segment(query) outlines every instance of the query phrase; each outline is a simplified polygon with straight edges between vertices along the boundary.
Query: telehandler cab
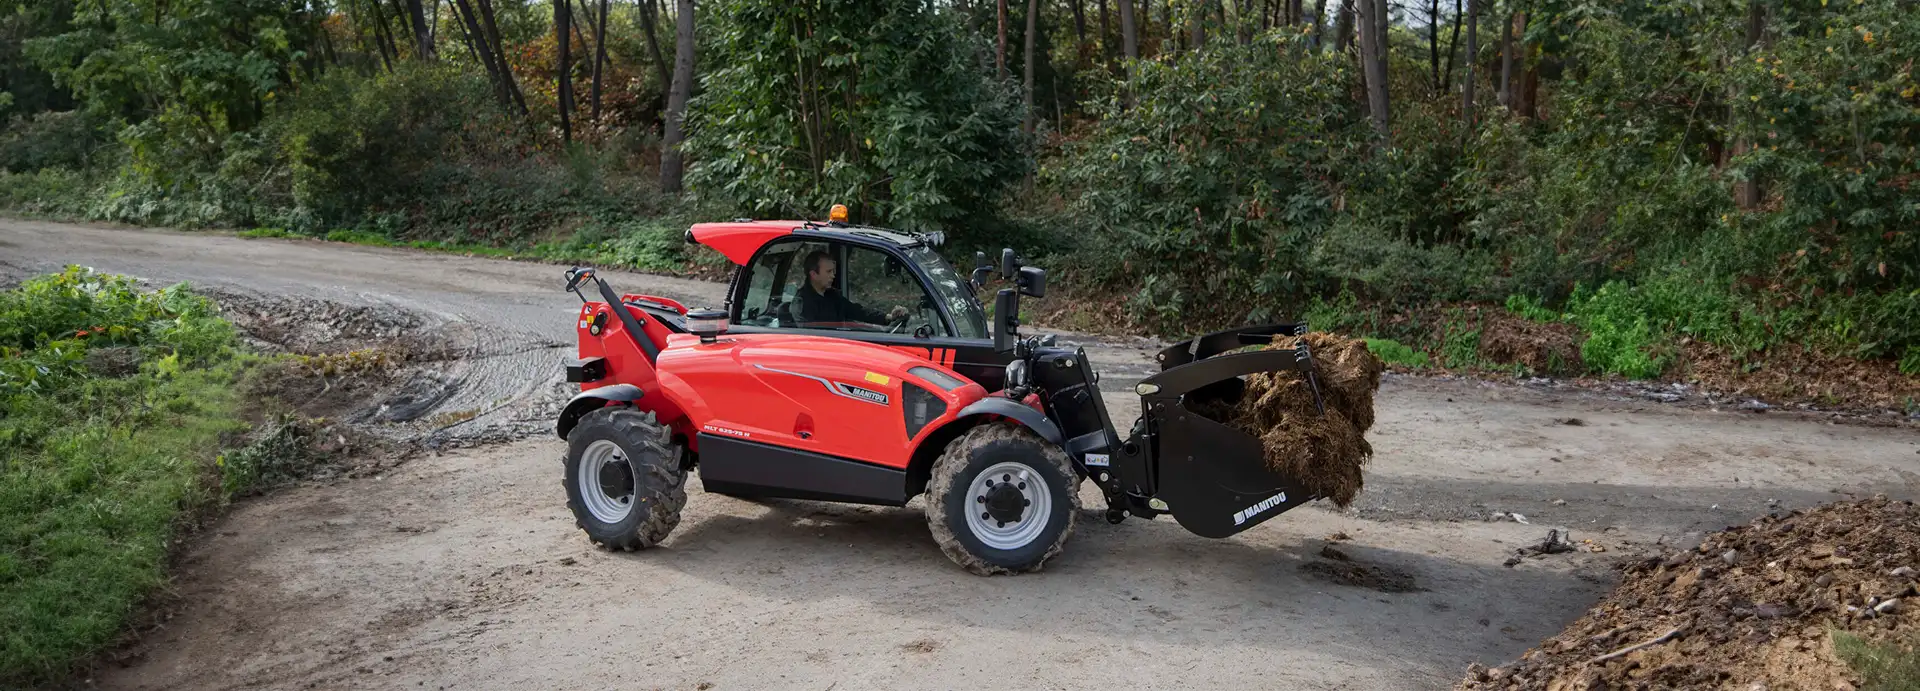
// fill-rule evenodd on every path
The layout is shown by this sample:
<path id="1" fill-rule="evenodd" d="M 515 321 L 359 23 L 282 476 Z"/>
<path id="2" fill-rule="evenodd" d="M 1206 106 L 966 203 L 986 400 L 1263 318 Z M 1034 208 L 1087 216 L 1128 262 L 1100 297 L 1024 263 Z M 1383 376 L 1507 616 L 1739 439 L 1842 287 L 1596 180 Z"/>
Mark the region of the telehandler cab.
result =
<path id="1" fill-rule="evenodd" d="M 1192 533 L 1217 539 L 1235 534 L 1316 498 L 1267 466 L 1256 438 L 1193 412 L 1198 399 L 1232 402 L 1241 394 L 1241 375 L 1278 370 L 1303 371 L 1317 396 L 1308 348 L 1235 350 L 1306 332 L 1302 324 L 1273 324 L 1220 331 L 1177 343 L 1157 355 L 1162 370 L 1135 385 L 1144 411 L 1124 435 L 1111 422 L 1085 349 L 1056 346 L 1054 338 L 1018 334 L 1019 300 L 1044 296 L 1045 272 L 1003 249 L 997 268 L 976 253 L 976 269 L 965 279 L 933 250 L 944 238 L 848 224 L 837 205 L 830 221 L 739 221 L 692 224 L 686 240 L 717 250 L 738 266 L 723 309 L 691 309 L 672 299 L 616 292 L 590 268 L 570 268 L 565 289 L 579 296 L 578 357 L 567 364 L 567 378 L 581 387 L 559 415 L 556 433 L 569 443 L 563 463 L 569 507 L 592 542 L 613 550 L 644 549 L 659 544 L 677 527 L 689 476 L 697 472 L 708 493 L 898 506 L 922 494 L 930 531 L 948 558 L 979 575 L 1035 571 L 1064 547 L 1081 510 L 1078 487 L 1090 478 L 1104 495 L 1109 522 L 1168 514 Z M 886 321 L 804 322 L 810 300 L 860 301 L 909 309 L 851 308 Z M 975 294 L 995 270 L 1014 285 L 997 291 L 991 321 Z M 580 290 L 589 282 L 597 286 L 597 301 Z"/>

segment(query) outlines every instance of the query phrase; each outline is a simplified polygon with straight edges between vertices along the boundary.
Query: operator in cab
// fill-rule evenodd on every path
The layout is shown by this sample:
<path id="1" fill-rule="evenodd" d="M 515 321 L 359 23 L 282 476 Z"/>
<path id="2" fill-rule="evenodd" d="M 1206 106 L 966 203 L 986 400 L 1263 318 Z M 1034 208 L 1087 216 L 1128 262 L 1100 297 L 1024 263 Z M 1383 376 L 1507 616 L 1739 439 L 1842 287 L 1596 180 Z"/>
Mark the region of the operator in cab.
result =
<path id="1" fill-rule="evenodd" d="M 861 323 L 884 327 L 888 323 L 903 319 L 910 313 L 906 307 L 896 305 L 890 312 L 882 313 L 854 302 L 840 294 L 833 286 L 837 273 L 837 265 L 834 259 L 824 251 L 815 250 L 803 259 L 808 281 L 795 292 L 795 316 L 800 326 L 809 326 L 814 324 L 831 325 L 837 323 Z"/>

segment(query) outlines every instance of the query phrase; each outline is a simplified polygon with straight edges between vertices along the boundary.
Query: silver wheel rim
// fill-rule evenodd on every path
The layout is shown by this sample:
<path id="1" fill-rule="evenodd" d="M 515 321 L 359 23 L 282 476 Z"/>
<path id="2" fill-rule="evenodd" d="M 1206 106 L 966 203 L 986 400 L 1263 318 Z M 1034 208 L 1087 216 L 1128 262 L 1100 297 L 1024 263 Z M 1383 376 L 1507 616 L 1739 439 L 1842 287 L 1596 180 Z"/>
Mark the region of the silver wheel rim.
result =
<path id="1" fill-rule="evenodd" d="M 582 454 L 577 480 L 578 490 L 589 513 L 598 521 L 610 524 L 622 522 L 632 510 L 634 479 L 632 469 L 620 447 L 611 441 L 600 440 L 591 443 Z M 624 477 L 624 488 L 620 485 Z"/>
<path id="2" fill-rule="evenodd" d="M 965 497 L 968 528 L 973 535 L 988 547 L 1001 550 L 1017 549 L 1032 543 L 1043 532 L 1051 514 L 1052 495 L 1044 487 L 1044 479 L 1028 465 L 1016 462 L 1002 462 L 988 468 L 972 480 Z M 992 492 L 999 491 L 1003 496 L 1012 497 L 1002 486 L 1010 485 L 1025 505 L 1016 520 L 1002 521 L 993 517 L 986 507 L 987 499 Z"/>

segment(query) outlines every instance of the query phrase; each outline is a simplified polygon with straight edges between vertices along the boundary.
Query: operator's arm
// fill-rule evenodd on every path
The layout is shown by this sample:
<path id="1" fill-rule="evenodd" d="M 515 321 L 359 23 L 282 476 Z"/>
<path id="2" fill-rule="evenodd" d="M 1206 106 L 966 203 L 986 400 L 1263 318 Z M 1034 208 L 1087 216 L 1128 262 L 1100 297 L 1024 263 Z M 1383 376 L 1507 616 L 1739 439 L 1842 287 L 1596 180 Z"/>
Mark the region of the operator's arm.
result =
<path id="1" fill-rule="evenodd" d="M 890 321 L 887 313 L 878 311 L 852 301 L 843 295 L 836 295 L 840 300 L 843 312 L 859 321 L 879 325 L 884 325 Z"/>

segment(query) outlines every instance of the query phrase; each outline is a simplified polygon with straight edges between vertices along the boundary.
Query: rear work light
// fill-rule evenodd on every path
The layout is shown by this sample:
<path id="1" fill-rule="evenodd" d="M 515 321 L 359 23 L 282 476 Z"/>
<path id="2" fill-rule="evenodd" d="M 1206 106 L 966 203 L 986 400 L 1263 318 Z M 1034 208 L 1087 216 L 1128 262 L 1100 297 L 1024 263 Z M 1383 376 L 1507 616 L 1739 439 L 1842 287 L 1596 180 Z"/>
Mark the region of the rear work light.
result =
<path id="1" fill-rule="evenodd" d="M 720 335 L 727 331 L 727 312 L 707 309 L 690 311 L 686 315 L 685 325 L 687 331 L 698 336 L 702 343 L 714 343 Z"/>
<path id="2" fill-rule="evenodd" d="M 912 439 L 932 421 L 944 415 L 947 407 L 945 401 L 927 390 L 909 381 L 902 381 L 903 397 L 903 412 L 908 440 Z"/>

